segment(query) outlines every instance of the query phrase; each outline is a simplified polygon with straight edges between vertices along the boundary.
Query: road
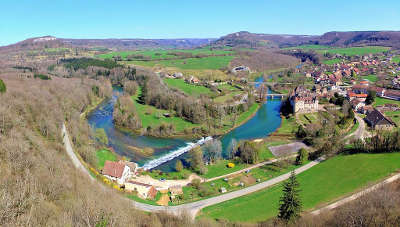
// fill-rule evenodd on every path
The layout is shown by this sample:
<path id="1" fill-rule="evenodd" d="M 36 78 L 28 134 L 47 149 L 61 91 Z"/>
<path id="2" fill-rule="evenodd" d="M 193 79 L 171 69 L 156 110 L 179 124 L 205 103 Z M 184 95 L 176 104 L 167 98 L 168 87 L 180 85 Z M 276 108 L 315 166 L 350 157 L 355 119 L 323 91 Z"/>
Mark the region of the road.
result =
<path id="1" fill-rule="evenodd" d="M 366 189 L 338 201 L 322 208 L 312 211 L 311 214 L 316 215 L 318 215 L 323 211 L 331 210 L 336 208 L 344 204 L 354 200 L 366 194 L 378 189 L 384 185 L 395 181 L 396 180 L 400 179 L 400 173 L 399 173 L 385 180 Z"/>
<path id="2" fill-rule="evenodd" d="M 186 214 L 191 216 L 194 219 L 196 215 L 202 208 L 220 203 L 226 201 L 239 197 L 264 189 L 281 182 L 289 178 L 291 173 L 287 173 L 264 182 L 235 191 L 219 195 L 211 198 L 198 201 L 176 206 L 170 206 L 166 207 L 147 204 L 134 201 L 124 197 L 120 197 L 130 201 L 133 206 L 138 209 L 144 211 L 151 212 L 164 211 L 176 215 Z M 71 159 L 74 165 L 77 169 L 81 171 L 93 181 L 97 182 L 103 190 L 107 190 L 111 193 L 113 189 L 107 187 L 102 184 L 92 177 L 89 172 L 80 161 L 74 152 L 70 141 L 68 132 L 64 123 L 62 127 L 62 132 L 64 145 L 68 155 Z M 321 158 L 296 169 L 294 173 L 298 174 L 307 170 L 318 164 L 325 159 Z"/>
<path id="3" fill-rule="evenodd" d="M 361 139 L 363 140 L 364 138 L 369 136 L 369 134 L 365 129 L 366 126 L 364 121 L 361 117 L 356 114 L 355 113 L 355 117 L 359 124 L 359 125 L 355 132 L 352 133 L 344 137 L 345 140 L 351 138 L 353 135 L 354 137 L 354 139 Z"/>

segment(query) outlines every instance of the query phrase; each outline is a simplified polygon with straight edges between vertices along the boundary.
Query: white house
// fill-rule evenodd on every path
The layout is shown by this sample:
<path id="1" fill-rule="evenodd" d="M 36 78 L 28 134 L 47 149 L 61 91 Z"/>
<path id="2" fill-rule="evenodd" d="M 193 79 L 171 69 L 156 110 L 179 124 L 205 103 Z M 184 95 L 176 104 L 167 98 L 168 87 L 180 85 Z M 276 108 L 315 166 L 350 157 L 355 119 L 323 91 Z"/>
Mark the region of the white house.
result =
<path id="1" fill-rule="evenodd" d="M 107 160 L 102 171 L 102 174 L 108 178 L 112 180 L 118 181 L 116 182 L 119 184 L 124 184 L 125 180 L 130 176 L 131 172 L 131 168 L 123 162 L 122 161 L 118 162 L 109 161 Z"/>

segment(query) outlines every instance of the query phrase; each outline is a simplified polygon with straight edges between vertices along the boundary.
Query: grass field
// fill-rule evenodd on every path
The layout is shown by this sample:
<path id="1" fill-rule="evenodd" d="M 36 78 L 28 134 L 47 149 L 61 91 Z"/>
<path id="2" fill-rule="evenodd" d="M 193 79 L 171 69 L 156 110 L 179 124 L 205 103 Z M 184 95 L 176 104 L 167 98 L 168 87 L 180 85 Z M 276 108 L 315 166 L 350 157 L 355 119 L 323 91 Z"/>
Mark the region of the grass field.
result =
<path id="1" fill-rule="evenodd" d="M 287 119 L 284 117 L 282 117 L 282 122 L 280 128 L 277 129 L 276 133 L 281 134 L 291 134 L 296 131 L 298 126 L 294 117 L 289 117 L 291 118 Z"/>
<path id="2" fill-rule="evenodd" d="M 242 123 L 246 120 L 248 120 L 248 118 L 254 114 L 255 114 L 259 107 L 259 104 L 255 103 L 248 109 L 249 110 L 245 112 L 241 114 L 240 114 L 236 121 L 235 125 L 238 125 Z"/>
<path id="3" fill-rule="evenodd" d="M 321 45 L 301 45 L 299 46 L 291 47 L 287 48 L 283 48 L 283 50 L 300 49 L 307 50 L 311 50 L 328 49 L 332 47 Z"/>
<path id="4" fill-rule="evenodd" d="M 391 153 L 387 154 L 363 154 L 340 156 L 335 157 L 324 162 L 298 175 L 298 180 L 300 184 L 301 190 L 300 194 L 303 205 L 303 209 L 308 210 L 322 204 L 324 204 L 342 196 L 350 194 L 359 189 L 367 186 L 379 180 L 400 169 L 400 153 Z M 279 203 L 279 199 L 282 194 L 282 187 L 279 183 L 278 185 L 241 197 L 212 206 L 203 209 L 200 217 L 207 217 L 217 219 L 226 219 L 231 221 L 244 222 L 256 222 L 266 220 L 277 215 Z"/>
<path id="5" fill-rule="evenodd" d="M 102 169 L 104 166 L 106 160 L 113 161 L 117 161 L 117 156 L 112 152 L 108 150 L 104 149 L 100 150 L 99 149 L 96 153 L 96 155 L 98 162 L 98 166 L 97 164 L 98 169 Z"/>
<path id="6" fill-rule="evenodd" d="M 339 63 L 343 60 L 342 59 L 336 58 L 334 59 L 325 60 L 321 63 L 328 65 L 331 65 Z"/>
<path id="7" fill-rule="evenodd" d="M 185 128 L 189 129 L 199 125 L 190 122 L 178 117 L 173 117 L 173 116 L 168 118 L 163 116 L 164 113 L 168 113 L 173 114 L 166 110 L 164 110 L 158 109 L 152 106 L 146 105 L 141 104 L 137 101 L 141 94 L 141 89 L 139 88 L 136 95 L 131 97 L 133 99 L 135 106 L 136 110 L 142 123 L 142 127 L 146 129 L 149 125 L 150 126 L 154 127 L 159 125 L 164 122 L 165 123 L 173 124 L 174 125 L 177 132 L 182 132 Z"/>
<path id="8" fill-rule="evenodd" d="M 233 91 L 235 92 L 231 92 L 222 96 L 219 96 L 214 99 L 215 102 L 218 103 L 225 103 L 229 100 L 233 100 L 233 98 L 237 95 L 241 94 L 243 92 L 239 91 Z"/>
<path id="9" fill-rule="evenodd" d="M 217 55 L 230 54 L 234 54 L 234 52 L 229 49 L 225 49 L 223 50 L 219 49 L 215 49 L 211 50 L 208 48 L 199 48 L 197 49 L 187 49 L 167 50 L 163 50 L 157 49 L 153 50 L 131 51 L 120 51 L 103 54 L 98 55 L 97 57 L 105 59 L 107 58 L 111 58 L 115 56 L 121 56 L 121 58 L 125 59 L 130 55 L 141 55 L 150 57 L 151 60 L 166 59 L 170 59 L 178 57 L 172 54 L 174 53 L 183 52 L 187 53 L 191 53 L 192 55 L 196 55 L 200 54 L 205 55 Z"/>
<path id="10" fill-rule="evenodd" d="M 396 63 L 400 63 L 400 56 L 397 56 L 393 57 L 392 61 Z"/>
<path id="11" fill-rule="evenodd" d="M 179 59 L 165 60 L 143 61 L 130 61 L 125 63 L 129 64 L 140 65 L 142 66 L 153 67 L 157 65 L 165 67 L 172 67 L 182 69 L 194 69 L 199 70 L 212 69 L 217 70 L 227 66 L 234 57 L 235 56 L 209 56 L 211 57 L 195 58 Z"/>
<path id="12" fill-rule="evenodd" d="M 188 95 L 197 97 L 201 95 L 202 94 L 206 94 L 208 95 L 212 93 L 212 92 L 209 88 L 202 86 L 191 84 L 186 83 L 183 79 L 179 79 L 165 78 L 164 81 L 169 87 L 178 89 L 182 91 Z"/>
<path id="13" fill-rule="evenodd" d="M 189 202 L 204 199 L 221 194 L 220 190 L 222 186 L 228 191 L 233 191 L 238 190 L 244 188 L 238 184 L 242 181 L 246 187 L 256 184 L 258 179 L 262 182 L 286 173 L 294 169 L 300 167 L 293 164 L 293 159 L 285 165 L 273 164 L 268 164 L 257 168 L 251 169 L 248 173 L 244 172 L 227 177 L 228 181 L 226 181 L 223 179 L 219 179 L 200 184 L 210 192 L 207 196 L 200 196 L 197 190 L 191 186 L 183 187 L 184 195 L 184 202 Z"/>
<path id="14" fill-rule="evenodd" d="M 363 79 L 367 79 L 369 81 L 374 83 L 378 80 L 377 75 L 376 75 L 370 74 L 372 75 L 364 76 L 360 77 Z"/>
<path id="15" fill-rule="evenodd" d="M 379 97 L 376 97 L 374 102 L 373 105 L 375 107 L 381 105 L 383 105 L 387 103 L 396 104 L 400 106 L 400 101 L 392 100 Z"/>
<path id="16" fill-rule="evenodd" d="M 368 46 L 364 47 L 359 47 L 339 48 L 333 48 L 322 50 L 317 50 L 318 53 L 322 54 L 327 53 L 334 54 L 338 54 L 351 56 L 356 55 L 364 55 L 369 54 L 380 53 L 388 50 L 391 49 L 387 47 L 375 46 Z"/>
<path id="17" fill-rule="evenodd" d="M 239 90 L 238 88 L 233 86 L 229 84 L 221 84 L 223 85 L 218 85 L 217 88 L 225 92 L 237 91 Z"/>
<path id="18" fill-rule="evenodd" d="M 395 122 L 397 126 L 400 126 L 400 111 L 389 111 L 384 113 L 385 115 L 385 116 L 389 117 Z"/>
<path id="19" fill-rule="evenodd" d="M 97 57 L 104 59 L 110 59 L 116 56 L 121 56 L 122 60 L 124 60 L 126 64 L 131 64 L 152 67 L 157 65 L 165 67 L 173 67 L 181 69 L 194 69 L 198 70 L 205 69 L 212 69 L 216 70 L 221 68 L 227 66 L 234 57 L 236 53 L 230 49 L 212 49 L 204 47 L 206 48 L 192 49 L 168 50 L 154 50 L 132 51 L 126 51 L 112 52 L 104 54 L 97 55 Z M 131 61 L 126 61 L 128 56 L 140 56 L 147 58 L 145 61 L 133 58 Z M 174 53 L 181 53 L 179 52 L 191 53 L 192 57 L 175 56 Z M 198 58 L 199 55 L 202 55 L 202 58 Z M 182 57 L 185 59 L 177 59 Z"/>

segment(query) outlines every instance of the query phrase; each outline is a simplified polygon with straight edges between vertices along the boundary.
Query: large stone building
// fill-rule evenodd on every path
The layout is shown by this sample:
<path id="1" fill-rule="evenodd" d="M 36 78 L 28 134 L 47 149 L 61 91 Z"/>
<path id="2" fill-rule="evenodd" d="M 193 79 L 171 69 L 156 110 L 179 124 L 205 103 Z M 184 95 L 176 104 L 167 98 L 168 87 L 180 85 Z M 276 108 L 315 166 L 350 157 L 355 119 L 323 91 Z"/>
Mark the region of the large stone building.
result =
<path id="1" fill-rule="evenodd" d="M 319 102 L 316 93 L 312 92 L 309 90 L 301 86 L 299 86 L 294 89 L 290 95 L 290 102 L 293 108 L 293 112 L 296 113 L 305 113 L 314 112 L 318 111 L 319 106 L 318 105 Z"/>

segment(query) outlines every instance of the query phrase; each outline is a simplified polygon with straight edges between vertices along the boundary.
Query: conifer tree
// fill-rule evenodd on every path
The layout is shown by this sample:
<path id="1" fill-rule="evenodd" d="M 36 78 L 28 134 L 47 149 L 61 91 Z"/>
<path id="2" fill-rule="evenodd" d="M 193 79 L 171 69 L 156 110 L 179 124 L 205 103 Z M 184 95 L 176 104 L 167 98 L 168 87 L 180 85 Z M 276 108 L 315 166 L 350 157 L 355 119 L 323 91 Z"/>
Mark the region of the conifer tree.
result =
<path id="1" fill-rule="evenodd" d="M 283 186 L 283 195 L 280 200 L 280 204 L 278 218 L 283 220 L 286 222 L 292 222 L 296 220 L 300 215 L 302 207 L 302 205 L 299 194 L 300 191 L 299 186 L 300 186 L 296 178 L 295 172 L 293 171 L 292 170 L 290 178 L 286 181 L 285 182 Z"/>

